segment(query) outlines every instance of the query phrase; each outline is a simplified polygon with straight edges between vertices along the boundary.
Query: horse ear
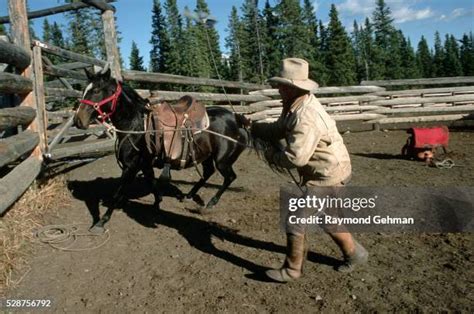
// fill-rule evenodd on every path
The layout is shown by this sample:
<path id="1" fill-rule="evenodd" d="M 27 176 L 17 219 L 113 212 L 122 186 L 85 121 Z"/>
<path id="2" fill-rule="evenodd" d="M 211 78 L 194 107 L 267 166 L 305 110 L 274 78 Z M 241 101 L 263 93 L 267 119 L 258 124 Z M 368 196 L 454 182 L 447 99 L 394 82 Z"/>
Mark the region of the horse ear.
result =
<path id="1" fill-rule="evenodd" d="M 94 78 L 95 74 L 87 69 L 88 68 L 84 68 L 85 73 L 89 81 L 90 81 Z"/>
<path id="2" fill-rule="evenodd" d="M 101 72 L 101 76 L 106 79 L 110 79 L 111 77 L 111 72 L 110 68 L 108 68 L 104 71 L 106 72 Z"/>

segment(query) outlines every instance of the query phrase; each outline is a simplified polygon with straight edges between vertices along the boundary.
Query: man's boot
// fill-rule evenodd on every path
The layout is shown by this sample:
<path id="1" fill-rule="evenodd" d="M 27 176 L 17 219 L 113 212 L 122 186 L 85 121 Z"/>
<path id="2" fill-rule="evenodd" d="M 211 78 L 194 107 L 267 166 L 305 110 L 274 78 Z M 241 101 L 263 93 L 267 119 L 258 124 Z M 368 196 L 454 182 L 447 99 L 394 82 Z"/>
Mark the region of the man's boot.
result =
<path id="1" fill-rule="evenodd" d="M 303 265 L 306 258 L 307 246 L 306 248 L 305 234 L 287 234 L 287 251 L 285 261 L 283 265 L 280 269 L 272 269 L 266 271 L 266 276 L 271 279 L 275 281 L 283 283 L 291 281 L 296 279 L 300 277 L 302 272 Z"/>
<path id="2" fill-rule="evenodd" d="M 349 272 L 353 271 L 356 266 L 361 265 L 367 263 L 368 259 L 368 255 L 369 255 L 367 251 L 360 243 L 355 240 L 354 241 L 355 248 L 353 253 L 349 255 L 350 254 L 344 254 L 344 261 L 343 265 L 339 266 L 337 270 L 341 272 Z"/>

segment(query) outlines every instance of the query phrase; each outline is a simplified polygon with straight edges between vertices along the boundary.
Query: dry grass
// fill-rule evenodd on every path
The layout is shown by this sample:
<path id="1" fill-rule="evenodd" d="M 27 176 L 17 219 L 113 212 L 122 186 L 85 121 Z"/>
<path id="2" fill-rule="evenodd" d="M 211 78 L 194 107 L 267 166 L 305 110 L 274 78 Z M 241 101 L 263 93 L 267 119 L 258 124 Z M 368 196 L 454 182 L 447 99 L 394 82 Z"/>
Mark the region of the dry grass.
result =
<path id="1" fill-rule="evenodd" d="M 0 219 L 0 296 L 4 295 L 7 289 L 16 286 L 26 276 L 30 269 L 28 265 L 28 257 L 32 251 L 32 245 L 30 245 L 34 237 L 34 230 L 43 224 L 43 216 L 46 211 L 50 212 L 55 205 L 60 203 L 64 206 L 67 196 L 66 180 L 62 176 L 31 186 L 18 202 Z"/>

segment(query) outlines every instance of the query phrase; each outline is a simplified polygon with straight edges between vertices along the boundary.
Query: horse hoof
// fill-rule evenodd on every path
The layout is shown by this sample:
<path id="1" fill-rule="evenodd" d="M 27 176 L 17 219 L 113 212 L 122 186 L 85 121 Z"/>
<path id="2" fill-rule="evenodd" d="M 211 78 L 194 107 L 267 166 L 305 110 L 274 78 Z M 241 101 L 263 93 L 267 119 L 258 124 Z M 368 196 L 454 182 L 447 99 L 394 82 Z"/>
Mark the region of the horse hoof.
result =
<path id="1" fill-rule="evenodd" d="M 205 203 L 202 198 L 198 195 L 194 195 L 192 198 L 192 200 L 200 206 L 204 206 L 205 204 Z"/>
<path id="2" fill-rule="evenodd" d="M 212 198 L 205 207 L 210 209 L 214 207 L 218 202 L 218 200 L 214 198 Z"/>
<path id="3" fill-rule="evenodd" d="M 103 226 L 99 226 L 95 225 L 93 226 L 89 229 L 90 234 L 91 233 L 96 234 L 104 234 L 106 230 Z"/>

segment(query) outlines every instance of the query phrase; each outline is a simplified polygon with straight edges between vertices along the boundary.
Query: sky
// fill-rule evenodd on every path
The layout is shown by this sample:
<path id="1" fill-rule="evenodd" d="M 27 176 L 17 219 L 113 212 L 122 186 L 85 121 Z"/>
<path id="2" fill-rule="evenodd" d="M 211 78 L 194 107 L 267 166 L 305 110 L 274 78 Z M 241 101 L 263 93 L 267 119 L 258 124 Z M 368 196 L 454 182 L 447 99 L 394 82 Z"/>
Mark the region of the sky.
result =
<path id="1" fill-rule="evenodd" d="M 412 45 L 416 46 L 422 35 L 426 37 L 431 46 L 437 29 L 443 38 L 446 33 L 452 34 L 459 38 L 466 33 L 474 30 L 474 0 L 385 0 L 392 11 L 392 15 L 395 19 L 395 26 L 411 39 Z M 150 46 L 149 42 L 151 31 L 151 16 L 152 0 L 119 0 L 113 4 L 117 10 L 117 27 L 121 34 L 122 40 L 120 47 L 126 66 L 128 65 L 132 40 L 137 43 L 140 53 L 144 59 L 144 65 L 148 65 Z M 324 23 L 328 22 L 328 12 L 332 3 L 336 4 L 342 21 L 348 31 L 352 31 L 353 20 L 363 24 L 366 16 L 370 17 L 375 5 L 375 0 L 334 0 L 328 1 L 314 0 L 315 13 L 318 19 L 322 19 Z M 216 17 L 218 22 L 215 26 L 219 32 L 222 51 L 225 53 L 224 40 L 227 35 L 227 28 L 228 20 L 232 6 L 236 6 L 240 10 L 243 0 L 207 0 L 212 15 Z M 42 9 L 60 5 L 64 1 L 54 0 L 28 0 L 30 10 Z M 186 5 L 193 10 L 196 0 L 176 0 L 182 13 Z M 50 22 L 55 21 L 65 26 L 66 22 L 62 14 L 47 17 Z M 7 6 L 8 0 L 0 0 L 0 17 L 8 14 Z M 36 33 L 41 36 L 41 27 L 43 18 L 33 20 Z M 265 0 L 260 0 L 258 5 L 263 6 Z M 270 0 L 271 5 L 275 4 L 278 0 Z"/>

